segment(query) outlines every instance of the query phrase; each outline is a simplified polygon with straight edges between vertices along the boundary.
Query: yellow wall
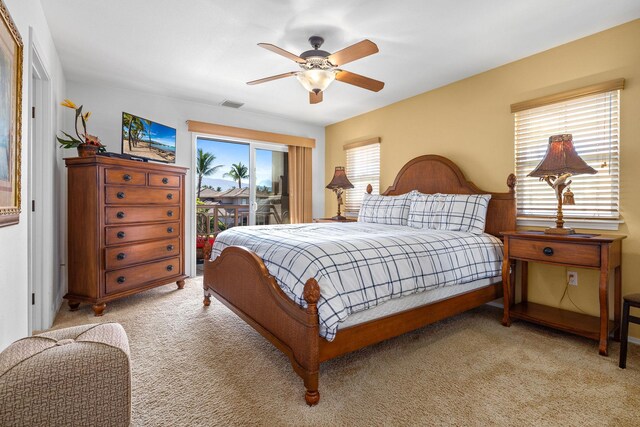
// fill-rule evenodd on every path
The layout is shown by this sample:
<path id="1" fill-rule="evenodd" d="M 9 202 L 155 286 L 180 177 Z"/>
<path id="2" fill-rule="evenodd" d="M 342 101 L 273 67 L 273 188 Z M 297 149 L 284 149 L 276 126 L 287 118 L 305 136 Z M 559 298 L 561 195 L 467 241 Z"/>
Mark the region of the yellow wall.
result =
<path id="1" fill-rule="evenodd" d="M 625 88 L 621 93 L 621 211 L 624 222 L 617 233 L 629 236 L 623 243 L 623 293 L 640 292 L 640 216 L 640 57 L 640 19 L 523 59 L 327 127 L 325 176 L 332 176 L 334 167 L 345 163 L 343 144 L 372 137 L 381 137 L 381 190 L 390 185 L 401 167 L 410 159 L 422 154 L 438 154 L 450 158 L 460 166 L 468 178 L 482 188 L 493 191 L 506 191 L 506 176 L 514 170 L 513 119 L 509 104 L 622 77 L 626 79 Z M 530 264 L 529 300 L 558 307 L 564 289 L 565 269 Z M 579 287 L 570 289 L 571 298 L 583 310 L 591 314 L 598 314 L 597 282 L 598 276 L 595 271 L 579 270 Z M 335 215 L 336 198 L 326 197 L 326 216 Z M 576 310 L 566 298 L 560 306 L 570 310 Z M 631 329 L 632 336 L 640 337 L 640 328 Z"/>

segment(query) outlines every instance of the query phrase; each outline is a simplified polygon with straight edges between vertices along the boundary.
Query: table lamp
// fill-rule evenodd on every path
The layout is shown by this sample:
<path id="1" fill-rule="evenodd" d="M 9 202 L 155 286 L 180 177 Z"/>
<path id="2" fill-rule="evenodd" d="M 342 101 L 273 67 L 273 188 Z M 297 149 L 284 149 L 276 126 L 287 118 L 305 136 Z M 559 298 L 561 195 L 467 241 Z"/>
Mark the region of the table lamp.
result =
<path id="1" fill-rule="evenodd" d="M 340 207 L 343 202 L 342 196 L 344 189 L 349 189 L 354 188 L 353 184 L 349 180 L 346 175 L 345 168 L 341 166 L 336 166 L 333 178 L 326 188 L 332 190 L 336 193 L 338 206 L 338 211 L 336 216 L 332 217 L 333 220 L 343 221 L 347 219 L 343 215 L 342 217 Z"/>
<path id="2" fill-rule="evenodd" d="M 556 234 L 563 235 L 575 233 L 573 229 L 564 227 L 563 213 L 562 210 L 563 203 L 569 205 L 575 204 L 574 196 L 569 187 L 572 181 L 569 178 L 574 175 L 585 174 L 594 174 L 598 172 L 583 161 L 577 153 L 573 144 L 571 134 L 552 135 L 549 139 L 549 143 L 544 158 L 528 176 L 537 177 L 545 181 L 555 190 L 558 203 L 557 206 L 557 212 L 556 227 L 548 228 L 545 231 L 546 234 Z"/>

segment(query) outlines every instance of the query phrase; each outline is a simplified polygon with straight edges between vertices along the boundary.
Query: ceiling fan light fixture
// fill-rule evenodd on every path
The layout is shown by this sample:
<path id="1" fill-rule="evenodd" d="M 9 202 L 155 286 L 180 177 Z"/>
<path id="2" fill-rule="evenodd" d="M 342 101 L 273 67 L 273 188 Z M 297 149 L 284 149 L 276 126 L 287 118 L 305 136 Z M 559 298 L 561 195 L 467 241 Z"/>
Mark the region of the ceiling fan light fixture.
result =
<path id="1" fill-rule="evenodd" d="M 317 93 L 325 90 L 335 79 L 335 70 L 328 69 L 328 70 L 314 68 L 299 72 L 296 76 L 299 81 L 307 91 Z"/>

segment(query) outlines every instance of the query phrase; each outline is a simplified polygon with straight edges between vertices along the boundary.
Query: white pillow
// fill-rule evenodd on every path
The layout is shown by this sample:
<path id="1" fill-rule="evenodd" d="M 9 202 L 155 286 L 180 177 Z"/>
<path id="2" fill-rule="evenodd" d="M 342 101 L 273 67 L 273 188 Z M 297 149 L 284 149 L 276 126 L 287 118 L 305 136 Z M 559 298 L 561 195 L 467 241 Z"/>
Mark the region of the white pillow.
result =
<path id="1" fill-rule="evenodd" d="M 392 196 L 374 195 L 366 193 L 364 196 L 362 204 L 359 212 L 358 221 L 363 222 L 375 223 L 393 225 L 407 225 L 409 212 L 409 208 L 411 201 L 411 193 L 407 193 L 399 196 Z"/>
<path id="2" fill-rule="evenodd" d="M 412 193 L 408 219 L 408 225 L 415 228 L 421 228 L 452 231 L 461 231 L 476 234 L 484 233 L 487 210 L 491 195 L 485 194 L 464 195 L 460 194 L 424 194 L 416 192 Z"/>

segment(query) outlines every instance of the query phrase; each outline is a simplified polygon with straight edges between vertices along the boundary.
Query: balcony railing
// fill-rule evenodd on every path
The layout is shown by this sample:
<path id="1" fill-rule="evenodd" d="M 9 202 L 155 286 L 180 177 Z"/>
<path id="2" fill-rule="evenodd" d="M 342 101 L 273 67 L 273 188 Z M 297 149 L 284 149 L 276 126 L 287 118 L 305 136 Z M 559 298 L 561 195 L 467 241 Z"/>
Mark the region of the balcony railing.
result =
<path id="1" fill-rule="evenodd" d="M 220 232 L 232 227 L 239 226 L 245 226 L 249 224 L 249 216 L 250 212 L 249 205 L 245 204 L 240 204 L 236 205 L 230 204 L 205 204 L 197 206 L 197 236 L 215 236 Z"/>

